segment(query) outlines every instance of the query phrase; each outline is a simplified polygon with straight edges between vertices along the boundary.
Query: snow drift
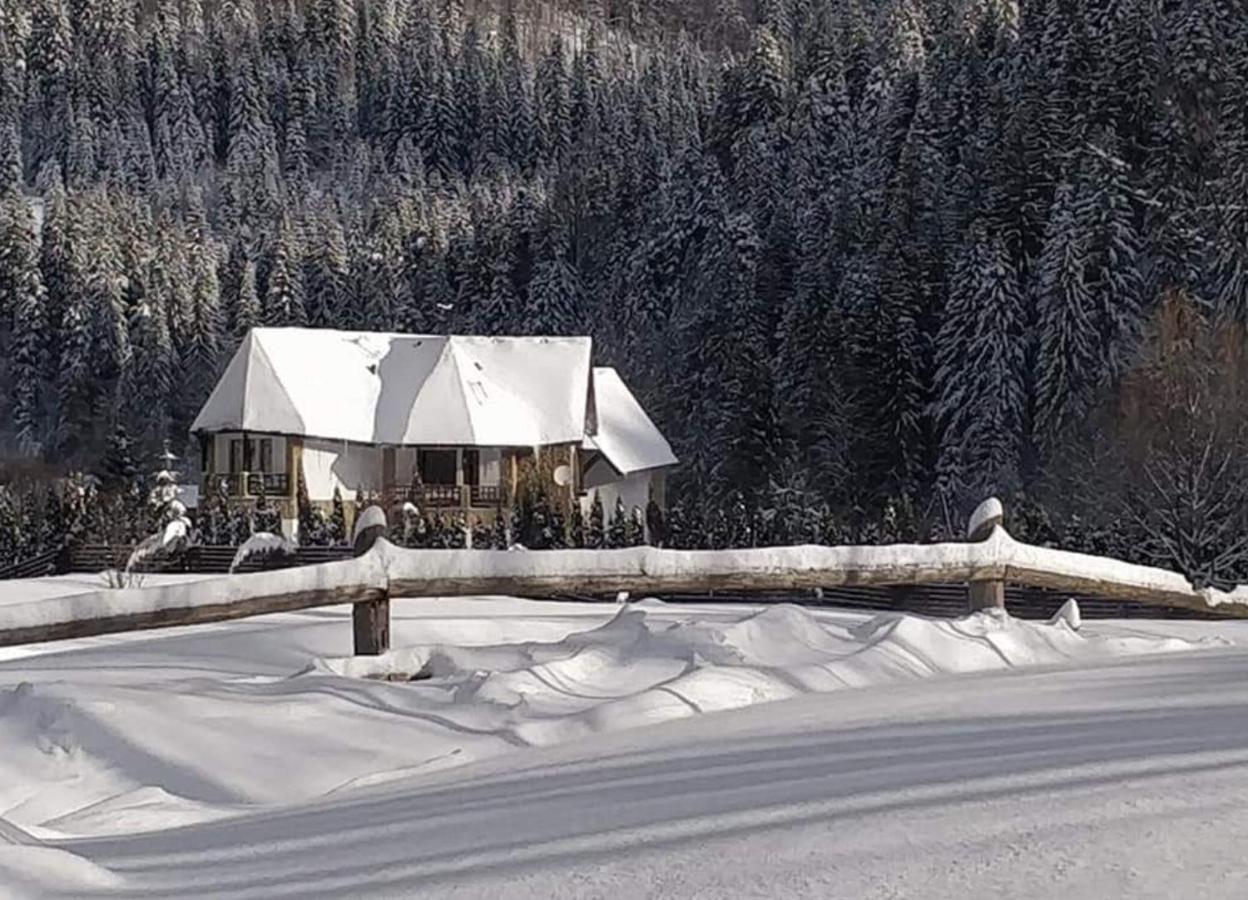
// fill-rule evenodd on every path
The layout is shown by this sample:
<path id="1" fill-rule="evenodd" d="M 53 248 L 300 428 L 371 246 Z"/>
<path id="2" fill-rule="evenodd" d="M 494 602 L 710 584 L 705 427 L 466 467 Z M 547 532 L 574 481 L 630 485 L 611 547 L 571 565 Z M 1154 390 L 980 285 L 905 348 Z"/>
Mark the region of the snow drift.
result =
<path id="1" fill-rule="evenodd" d="M 1078 610 L 1071 604 L 1049 623 L 1024 622 L 994 609 L 956 620 L 936 620 L 889 612 L 855 625 L 826 624 L 798 605 L 773 606 L 726 623 L 689 619 L 672 623 L 654 619 L 641 604 L 622 608 L 608 624 L 552 642 L 468 647 L 442 644 L 394 650 L 382 656 L 325 659 L 316 667 L 321 671 L 342 676 L 415 679 L 410 687 L 440 716 L 475 731 L 506 734 L 515 743 L 548 745 L 591 733 L 644 725 L 801 695 L 936 676 L 1192 649 L 1196 644 L 1176 638 L 1128 637 L 1088 637 L 1078 633 Z"/>

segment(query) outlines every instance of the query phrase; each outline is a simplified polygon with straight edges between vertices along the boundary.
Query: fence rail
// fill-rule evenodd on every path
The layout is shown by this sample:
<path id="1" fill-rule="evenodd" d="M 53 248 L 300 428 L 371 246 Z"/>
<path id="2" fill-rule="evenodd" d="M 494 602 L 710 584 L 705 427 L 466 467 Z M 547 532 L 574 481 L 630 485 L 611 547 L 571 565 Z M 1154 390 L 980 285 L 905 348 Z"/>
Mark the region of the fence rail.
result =
<path id="1" fill-rule="evenodd" d="M 1196 588 L 1178 573 L 1093 556 L 1032 546 L 1015 541 L 1002 527 L 1000 503 L 986 502 L 972 518 L 969 542 L 917 545 L 759 548 L 743 550 L 689 551 L 656 549 L 509 551 L 467 550 L 404 550 L 378 538 L 386 526 L 379 509 L 356 540 L 357 558 L 281 571 L 257 572 L 206 583 L 96 592 L 0 606 L 0 646 L 205 622 L 352 602 L 357 653 L 376 654 L 388 648 L 389 598 L 504 594 L 531 597 L 604 595 L 624 591 L 634 596 L 842 590 L 873 586 L 938 585 L 965 582 L 970 607 L 1005 606 L 1008 583 L 1083 595 L 1248 618 L 1248 586 L 1228 592 Z"/>
<path id="2" fill-rule="evenodd" d="M 13 564 L 0 568 L 0 580 L 40 577 L 55 574 L 63 568 L 64 558 L 64 551 L 57 549 L 53 549 Z"/>
<path id="3" fill-rule="evenodd" d="M 229 572 L 238 547 L 231 545 L 193 545 L 173 557 L 157 557 L 145 561 L 141 571 L 155 573 L 188 573 L 221 574 Z M 344 546 L 305 546 L 290 554 L 269 554 L 252 557 L 242 563 L 238 572 L 252 572 L 311 565 L 348 559 L 353 555 L 351 548 Z M 67 571 L 96 572 L 123 567 L 134 547 L 97 544 L 74 545 L 67 553 Z"/>

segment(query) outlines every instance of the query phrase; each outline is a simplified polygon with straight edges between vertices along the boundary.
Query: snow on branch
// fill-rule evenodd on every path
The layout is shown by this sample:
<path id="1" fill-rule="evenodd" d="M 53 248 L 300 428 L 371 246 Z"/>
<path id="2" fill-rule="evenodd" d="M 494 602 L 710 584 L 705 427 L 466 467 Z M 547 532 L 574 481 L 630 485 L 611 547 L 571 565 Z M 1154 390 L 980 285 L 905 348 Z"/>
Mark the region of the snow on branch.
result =
<path id="1" fill-rule="evenodd" d="M 290 555 L 295 554 L 298 548 L 296 544 L 283 535 L 266 532 L 256 532 L 249 536 L 239 547 L 230 565 L 229 572 L 233 573 L 247 560 L 256 556 L 264 556 L 275 553 Z"/>

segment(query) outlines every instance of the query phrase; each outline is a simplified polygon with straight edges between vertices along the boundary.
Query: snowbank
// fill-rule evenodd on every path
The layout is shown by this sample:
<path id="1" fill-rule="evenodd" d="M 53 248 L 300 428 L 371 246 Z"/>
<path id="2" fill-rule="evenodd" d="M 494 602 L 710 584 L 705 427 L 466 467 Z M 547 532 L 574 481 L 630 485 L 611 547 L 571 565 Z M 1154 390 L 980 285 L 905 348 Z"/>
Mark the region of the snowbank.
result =
<path id="1" fill-rule="evenodd" d="M 551 642 L 468 647 L 443 644 L 396 649 L 382 656 L 325 659 L 317 670 L 339 676 L 400 679 L 419 676 L 409 687 L 431 711 L 466 730 L 508 734 L 514 742 L 549 745 L 599 731 L 611 731 L 797 696 L 948 674 L 987 671 L 1194 649 L 1198 644 L 1175 638 L 1135 637 L 1089 637 L 1078 633 L 1078 608 L 1068 607 L 1050 623 L 1023 622 L 994 609 L 951 622 L 888 612 L 856 625 L 826 624 L 801 607 L 781 604 L 728 621 L 665 622 L 636 607 L 623 607 L 607 624 Z"/>

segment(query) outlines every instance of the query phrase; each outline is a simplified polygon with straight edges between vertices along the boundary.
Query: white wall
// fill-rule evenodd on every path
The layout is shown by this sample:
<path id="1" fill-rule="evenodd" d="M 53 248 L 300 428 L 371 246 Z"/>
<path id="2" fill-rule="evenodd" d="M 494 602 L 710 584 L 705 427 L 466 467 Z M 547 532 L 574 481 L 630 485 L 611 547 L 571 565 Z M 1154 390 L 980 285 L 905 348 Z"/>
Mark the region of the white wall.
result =
<path id="1" fill-rule="evenodd" d="M 375 447 L 309 438 L 305 440 L 301 456 L 310 500 L 330 501 L 336 486 L 344 500 L 354 500 L 357 490 L 380 491 L 382 486 L 382 451 Z M 406 477 L 403 468 L 396 466 L 396 475 L 401 480 Z M 410 474 L 410 464 L 406 471 Z"/>
<path id="2" fill-rule="evenodd" d="M 479 484 L 487 486 L 495 486 L 501 484 L 501 450 L 497 448 L 481 448 L 479 452 Z"/>
<path id="3" fill-rule="evenodd" d="M 644 470 L 617 481 L 604 483 L 588 490 L 582 498 L 582 513 L 588 517 L 595 491 L 601 500 L 604 513 L 604 522 L 609 523 L 613 517 L 617 498 L 622 498 L 626 512 L 631 513 L 634 506 L 642 511 L 643 519 L 650 495 L 651 473 Z"/>

